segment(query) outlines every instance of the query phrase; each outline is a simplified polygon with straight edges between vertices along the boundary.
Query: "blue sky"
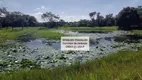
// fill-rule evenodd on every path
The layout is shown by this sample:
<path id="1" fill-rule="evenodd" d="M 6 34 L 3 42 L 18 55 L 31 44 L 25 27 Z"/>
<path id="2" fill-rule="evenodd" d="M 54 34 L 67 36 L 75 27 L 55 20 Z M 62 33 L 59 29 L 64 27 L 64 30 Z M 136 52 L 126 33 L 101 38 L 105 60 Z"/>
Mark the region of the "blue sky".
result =
<path id="1" fill-rule="evenodd" d="M 53 13 L 58 15 L 63 19 L 67 21 L 77 21 L 81 19 L 89 19 L 89 18 L 88 14 L 93 11 L 101 12 L 102 15 L 107 15 L 105 14 L 113 13 L 115 15 L 124 7 L 131 6 L 135 7 L 141 5 L 142 5 L 142 0 L 0 0 L 0 7 L 7 7 L 8 10 L 13 11 L 18 11 L 29 14 L 34 16 L 39 20 L 37 21 L 42 21 L 42 18 L 41 20 L 40 15 L 44 12 L 49 11 L 53 12 Z"/>

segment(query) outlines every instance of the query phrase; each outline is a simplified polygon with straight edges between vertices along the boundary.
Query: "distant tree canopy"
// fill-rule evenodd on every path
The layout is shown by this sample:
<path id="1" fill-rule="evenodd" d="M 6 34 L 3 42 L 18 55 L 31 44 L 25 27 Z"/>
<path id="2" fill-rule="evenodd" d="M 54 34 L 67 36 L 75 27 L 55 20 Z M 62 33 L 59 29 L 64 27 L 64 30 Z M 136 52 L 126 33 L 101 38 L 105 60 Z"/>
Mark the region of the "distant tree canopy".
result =
<path id="1" fill-rule="evenodd" d="M 32 27 L 36 26 L 37 22 L 36 18 L 33 16 L 28 15 L 20 12 L 18 11 L 10 12 L 5 9 L 7 8 L 0 8 L 0 26 L 1 28 L 10 27 L 14 28 L 15 27 L 22 27 L 23 30 L 23 27 L 29 27 L 29 26 L 31 27 L 34 26 Z"/>
<path id="2" fill-rule="evenodd" d="M 10 12 L 9 10 L 8 12 L 6 8 L 0 8 L 0 28 L 5 28 L 10 27 L 14 28 L 15 27 L 22 27 L 22 30 L 24 27 L 28 27 L 43 26 L 49 28 L 60 27 L 60 26 L 77 27 L 95 27 L 112 26 L 118 26 L 120 30 L 121 29 L 126 30 L 138 29 L 142 29 L 142 6 L 137 6 L 139 7 L 128 7 L 124 8 L 115 16 L 112 14 L 108 14 L 104 16 L 99 12 L 94 11 L 89 13 L 89 15 L 87 15 L 91 18 L 89 20 L 85 19 L 79 20 L 81 21 L 67 22 L 62 19 L 57 15 L 56 15 L 51 12 L 46 12 L 41 15 L 41 18 L 45 21 L 43 22 L 38 22 L 35 17 L 27 14 L 22 13 L 18 11 Z"/>
<path id="3" fill-rule="evenodd" d="M 60 17 L 50 12 L 45 12 L 47 13 L 43 13 L 41 16 L 41 18 L 45 21 L 46 21 L 44 24 L 44 26 L 47 26 L 48 28 L 52 28 L 56 26 L 57 26 L 57 22 L 59 21 Z"/>
<path id="4" fill-rule="evenodd" d="M 139 6 L 135 9 L 137 9 L 137 12 L 139 16 L 140 22 L 139 20 L 141 28 L 142 26 L 142 6 Z"/>
<path id="5" fill-rule="evenodd" d="M 134 29 L 138 29 L 140 25 L 140 17 L 139 17 L 137 9 L 133 7 L 127 7 L 125 8 L 119 12 L 119 14 L 117 16 L 117 24 L 119 27 L 119 29 L 129 30 Z"/>
<path id="6" fill-rule="evenodd" d="M 112 15 L 114 14 L 108 14 L 104 17 L 105 16 L 102 16 L 100 12 L 92 11 L 94 12 L 89 13 L 90 19 L 91 20 L 81 20 L 77 22 L 72 22 L 66 23 L 70 26 L 81 26 L 96 27 L 111 26 L 117 26 L 120 28 L 118 29 L 127 30 L 138 29 L 142 29 L 142 6 L 137 6 L 139 7 L 128 7 L 124 8 L 115 16 Z"/>
<path id="7" fill-rule="evenodd" d="M 105 16 L 102 16 L 100 12 L 94 12 L 96 11 L 89 13 L 90 19 L 92 20 L 88 20 L 84 19 L 77 22 L 69 22 L 68 24 L 71 26 L 82 26 L 93 27 L 97 27 L 110 26 L 115 26 L 115 16 L 114 18 L 113 14 L 109 14 L 104 17 Z"/>

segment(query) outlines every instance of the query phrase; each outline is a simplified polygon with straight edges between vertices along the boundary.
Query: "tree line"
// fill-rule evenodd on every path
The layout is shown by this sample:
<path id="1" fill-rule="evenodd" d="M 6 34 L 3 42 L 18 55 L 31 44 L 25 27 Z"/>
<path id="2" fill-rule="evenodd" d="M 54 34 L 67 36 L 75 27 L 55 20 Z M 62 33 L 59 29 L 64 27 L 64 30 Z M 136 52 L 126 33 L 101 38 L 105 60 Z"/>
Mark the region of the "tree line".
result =
<path id="1" fill-rule="evenodd" d="M 11 28 L 18 27 L 22 27 L 23 30 L 23 27 L 32 26 L 36 26 L 37 25 L 37 21 L 35 17 L 33 16 L 28 15 L 20 12 L 18 11 L 10 12 L 5 9 L 7 8 L 0 8 L 0 28 L 4 28 L 13 27 Z"/>
<path id="2" fill-rule="evenodd" d="M 137 6 L 139 7 L 127 7 L 123 8 L 115 17 L 113 14 L 107 14 L 109 15 L 102 16 L 100 12 L 98 12 L 94 11 L 89 13 L 88 15 L 90 18 L 90 20 L 84 19 L 79 21 L 71 22 L 67 22 L 62 19 L 57 15 L 56 15 L 51 12 L 47 12 L 42 14 L 41 17 L 45 22 L 38 22 L 35 17 L 18 11 L 15 11 L 11 12 L 6 10 L 8 9 L 4 8 L 0 8 L 0 28 L 4 28 L 13 27 L 11 28 L 17 27 L 21 27 L 23 29 L 25 27 L 31 27 L 42 26 L 50 28 L 58 27 L 62 26 L 77 27 L 96 27 L 113 26 L 118 26 L 120 30 L 121 29 L 125 30 L 138 29 L 142 29 L 142 6 Z"/>
<path id="3" fill-rule="evenodd" d="M 86 19 L 78 21 L 79 22 L 73 22 L 67 23 L 68 25 L 73 27 L 74 26 L 78 26 L 82 27 L 80 26 L 96 27 L 112 26 L 117 26 L 120 28 L 118 29 L 127 30 L 138 29 L 142 29 L 142 6 L 137 6 L 139 7 L 129 7 L 123 8 L 115 17 L 113 14 L 109 14 L 105 16 L 105 17 L 100 14 L 100 12 L 96 12 L 96 11 L 89 13 L 90 19 L 91 20 L 86 20 Z"/>

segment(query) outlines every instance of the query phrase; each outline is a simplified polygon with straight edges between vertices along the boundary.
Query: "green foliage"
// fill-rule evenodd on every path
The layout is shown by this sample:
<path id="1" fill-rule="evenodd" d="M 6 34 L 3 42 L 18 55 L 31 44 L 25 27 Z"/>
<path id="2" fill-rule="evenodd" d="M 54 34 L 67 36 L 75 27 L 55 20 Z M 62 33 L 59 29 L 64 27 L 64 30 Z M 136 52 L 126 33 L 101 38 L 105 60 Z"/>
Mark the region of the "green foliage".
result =
<path id="1" fill-rule="evenodd" d="M 7 40 L 14 40 L 18 39 L 18 37 L 28 32 L 34 31 L 38 29 L 36 28 L 26 28 L 23 30 L 19 29 L 21 28 L 16 28 L 12 30 L 11 28 L 5 29 L 6 28 L 0 30 L 0 42 L 3 42 Z"/>
<path id="2" fill-rule="evenodd" d="M 138 34 L 142 35 L 142 30 L 133 30 L 132 33 L 137 34 Z"/>
<path id="3" fill-rule="evenodd" d="M 12 28 L 15 27 L 21 27 L 24 28 L 22 27 L 32 26 L 36 26 L 37 22 L 36 18 L 33 16 L 28 15 L 20 12 L 18 11 L 11 12 L 6 10 L 6 8 L 0 8 L 0 16 L 1 16 L 3 17 L 0 17 L 0 27 L 4 28 L 7 27 L 11 26 Z M 2 14 L 6 14 L 3 16 L 2 15 Z"/>
<path id="4" fill-rule="evenodd" d="M 139 15 L 140 21 L 140 25 L 142 28 L 142 6 L 139 6 L 136 8 Z"/>
<path id="5" fill-rule="evenodd" d="M 34 34 L 37 36 L 48 39 L 53 39 L 57 40 L 61 38 L 63 36 L 67 36 L 61 33 L 55 32 L 53 32 L 47 29 L 42 30 L 44 29 L 41 30 L 39 30 Z"/>
<path id="6" fill-rule="evenodd" d="M 61 33 L 54 32 L 49 29 L 43 29 L 39 30 L 38 28 L 25 28 L 22 30 L 19 28 L 15 28 L 12 30 L 11 28 L 5 29 L 6 28 L 0 30 L 0 43 L 1 43 L 7 40 L 17 40 L 26 41 L 37 38 L 41 38 L 52 39 L 56 39 L 56 40 L 61 38 L 61 36 L 67 36 Z"/>
<path id="7" fill-rule="evenodd" d="M 77 31 L 97 31 L 108 32 L 117 30 L 117 26 L 109 26 L 111 27 L 107 26 L 109 27 L 63 27 L 53 28 L 53 30 L 65 30 L 68 31 L 66 30 Z"/>
<path id="8" fill-rule="evenodd" d="M 43 24 L 45 25 L 44 26 L 49 28 L 53 28 L 57 26 L 56 23 L 57 25 L 56 21 L 57 23 L 60 18 L 58 18 L 60 17 L 56 15 L 51 12 L 45 12 L 47 13 L 43 13 L 41 16 L 41 18 L 45 21 L 47 22 Z"/>
<path id="9" fill-rule="evenodd" d="M 117 24 L 119 27 L 119 29 L 127 30 L 136 29 L 139 27 L 140 21 L 139 23 L 140 20 L 139 15 L 136 8 L 132 7 L 127 7 L 125 8 L 119 12 L 119 14 L 117 16 Z"/>
<path id="10" fill-rule="evenodd" d="M 33 62 L 27 59 L 22 59 L 21 63 L 20 61 L 21 67 L 22 68 L 39 68 L 39 64 L 38 66 L 35 62 Z"/>
<path id="11" fill-rule="evenodd" d="M 141 80 L 142 78 L 142 66 L 141 68 L 142 60 L 142 50 L 141 50 L 137 52 L 129 51 L 121 51 L 116 54 L 111 54 L 107 56 L 97 59 L 93 61 L 88 61 L 87 63 L 83 64 L 75 64 L 68 67 L 64 66 L 53 69 L 33 69 L 29 71 L 27 70 L 21 70 L 13 72 L 9 74 L 1 74 L 0 77 L 1 80 Z"/>
<path id="12" fill-rule="evenodd" d="M 115 26 L 115 17 L 113 17 L 113 14 L 109 14 L 105 16 L 107 17 L 102 16 L 100 12 L 93 12 L 89 13 L 89 15 L 91 19 L 91 21 L 86 23 L 89 25 L 87 26 L 100 26 L 98 27 L 107 26 Z M 96 17 L 96 18 L 95 19 L 95 17 Z M 90 24 L 90 22 L 91 22 L 91 23 Z"/>

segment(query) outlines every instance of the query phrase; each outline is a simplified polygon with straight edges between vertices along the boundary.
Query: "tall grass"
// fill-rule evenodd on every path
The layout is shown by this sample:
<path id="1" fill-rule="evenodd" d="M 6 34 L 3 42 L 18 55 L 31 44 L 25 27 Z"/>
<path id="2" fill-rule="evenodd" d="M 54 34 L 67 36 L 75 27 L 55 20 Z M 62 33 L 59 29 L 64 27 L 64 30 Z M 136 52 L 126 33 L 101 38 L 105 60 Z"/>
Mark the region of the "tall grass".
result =
<path id="1" fill-rule="evenodd" d="M 34 69 L 29 71 L 27 70 L 22 70 L 16 71 L 12 73 L 8 74 L 1 74 L 0 76 L 0 80 L 142 80 L 142 50 L 136 52 L 130 51 L 121 51 L 116 54 L 111 54 L 107 56 L 97 59 L 93 61 L 88 61 L 87 63 L 83 64 L 75 64 L 68 67 L 61 67 L 53 69 Z"/>

